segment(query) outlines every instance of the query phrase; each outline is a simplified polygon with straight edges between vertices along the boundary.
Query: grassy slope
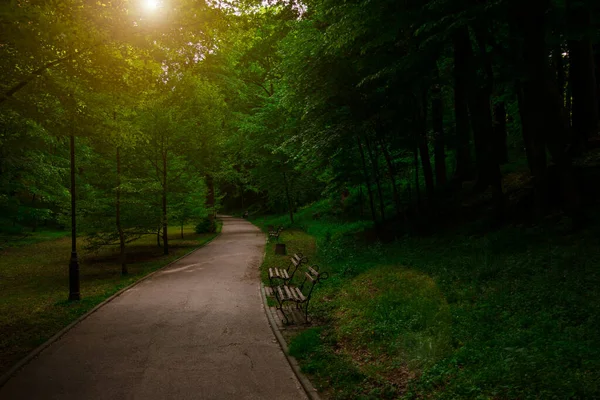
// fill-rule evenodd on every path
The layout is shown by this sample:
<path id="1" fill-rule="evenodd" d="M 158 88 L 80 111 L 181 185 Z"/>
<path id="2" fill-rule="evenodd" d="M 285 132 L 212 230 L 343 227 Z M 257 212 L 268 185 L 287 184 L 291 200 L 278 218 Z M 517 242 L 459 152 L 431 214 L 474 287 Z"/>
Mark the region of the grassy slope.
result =
<path id="1" fill-rule="evenodd" d="M 153 235 L 144 237 L 128 245 L 129 276 L 121 277 L 117 249 L 107 248 L 99 252 L 91 254 L 80 252 L 80 264 L 82 300 L 78 302 L 67 302 L 68 292 L 68 265 L 71 245 L 70 238 L 63 238 L 38 242 L 0 250 L 0 333 L 0 374 L 5 372 L 20 359 L 65 326 L 122 288 L 127 286 L 146 275 L 212 239 L 216 234 L 196 234 L 191 227 L 185 227 L 183 240 L 180 236 L 180 228 L 175 227 L 168 233 L 172 253 L 168 256 L 163 256 L 162 249 L 156 246 L 156 239 Z"/>
<path id="2" fill-rule="evenodd" d="M 317 244 L 316 262 L 333 275 L 318 292 L 318 309 L 314 311 L 326 321 L 323 327 L 309 329 L 290 342 L 290 351 L 328 397 L 340 399 L 431 398 L 595 398 L 600 396 L 600 289 L 598 228 L 573 234 L 562 230 L 559 222 L 539 227 L 511 227 L 483 236 L 472 236 L 460 232 L 423 238 L 406 238 L 390 244 L 360 245 L 356 235 L 363 223 L 343 224 L 338 221 L 312 220 L 324 203 L 301 212 L 296 223 L 309 233 L 300 241 L 308 242 L 313 235 Z M 260 225 L 286 223 L 285 216 L 258 221 Z"/>

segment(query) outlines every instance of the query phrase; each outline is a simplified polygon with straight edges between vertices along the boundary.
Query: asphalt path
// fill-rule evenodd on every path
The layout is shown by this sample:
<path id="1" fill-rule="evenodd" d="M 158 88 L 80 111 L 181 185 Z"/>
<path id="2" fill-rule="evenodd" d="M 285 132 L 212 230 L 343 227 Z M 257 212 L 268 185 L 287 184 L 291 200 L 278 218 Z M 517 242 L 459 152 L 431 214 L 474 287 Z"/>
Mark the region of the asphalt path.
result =
<path id="1" fill-rule="evenodd" d="M 307 398 L 273 335 L 264 312 L 259 290 L 259 268 L 265 245 L 264 235 L 254 226 L 242 219 L 223 217 L 223 233 L 210 243 L 123 293 L 74 327 L 13 376 L 0 390 L 0 399 L 78 399 L 135 399 L 143 400 L 162 399 L 303 399 Z"/>

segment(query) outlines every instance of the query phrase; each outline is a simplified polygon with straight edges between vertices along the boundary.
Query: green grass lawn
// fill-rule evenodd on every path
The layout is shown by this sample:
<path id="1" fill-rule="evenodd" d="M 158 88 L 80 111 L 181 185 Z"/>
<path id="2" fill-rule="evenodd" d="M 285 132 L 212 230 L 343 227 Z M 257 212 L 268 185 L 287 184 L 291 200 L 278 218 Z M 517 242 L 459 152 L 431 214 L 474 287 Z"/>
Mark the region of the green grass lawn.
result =
<path id="1" fill-rule="evenodd" d="M 162 248 L 157 247 L 155 235 L 149 235 L 129 244 L 127 248 L 129 276 L 121 277 L 117 248 L 107 248 L 95 253 L 90 253 L 80 250 L 81 301 L 68 303 L 68 269 L 71 241 L 66 237 L 29 244 L 21 244 L 17 246 L 0 250 L 0 342 L 0 374 L 5 372 L 18 361 L 61 329 L 119 290 L 123 288 L 212 239 L 217 234 L 196 234 L 192 227 L 185 227 L 184 238 L 180 238 L 180 227 L 173 227 L 169 232 L 170 255 L 164 257 Z"/>
<path id="2" fill-rule="evenodd" d="M 466 229 L 425 237 L 406 237 L 389 244 L 360 242 L 360 222 L 349 223 L 321 218 L 314 219 L 314 210 L 308 209 L 296 215 L 296 222 L 305 232 L 288 229 L 281 242 L 293 239 L 294 247 L 302 251 L 310 243 L 316 243 L 311 259 L 332 275 L 316 292 L 312 313 L 324 322 L 321 326 L 308 328 L 289 342 L 290 351 L 327 399 L 395 399 L 399 398 L 484 399 L 535 399 L 600 398 L 600 248 L 598 223 L 591 221 L 588 229 L 574 233 L 566 229 L 560 221 L 550 220 L 537 226 L 514 226 L 484 235 L 472 235 Z M 285 223 L 284 216 L 258 221 L 261 225 Z M 268 251 L 265 265 L 273 261 Z"/>
<path id="3" fill-rule="evenodd" d="M 0 233 L 0 249 L 12 247 L 17 247 L 41 242 L 66 237 L 70 235 L 70 231 L 63 231 L 41 228 L 33 232 L 15 234 Z"/>

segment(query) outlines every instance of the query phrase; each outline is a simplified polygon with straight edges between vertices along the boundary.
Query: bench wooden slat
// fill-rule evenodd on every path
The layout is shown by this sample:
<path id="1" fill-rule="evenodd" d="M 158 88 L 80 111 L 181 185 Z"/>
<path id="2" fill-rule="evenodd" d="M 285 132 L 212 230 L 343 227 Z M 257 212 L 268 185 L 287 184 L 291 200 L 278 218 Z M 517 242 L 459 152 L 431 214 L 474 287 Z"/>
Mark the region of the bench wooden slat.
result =
<path id="1" fill-rule="evenodd" d="M 293 288 L 296 290 L 299 300 L 303 302 L 307 299 L 306 298 L 300 289 L 301 288 L 295 287 Z"/>
<path id="2" fill-rule="evenodd" d="M 280 296 L 280 301 L 286 300 L 285 299 L 281 286 L 279 286 L 278 285 L 277 290 Z"/>
<path id="3" fill-rule="evenodd" d="M 269 274 L 270 278 L 278 278 L 280 277 L 280 273 L 279 269 L 275 268 L 269 268 Z"/>
<path id="4" fill-rule="evenodd" d="M 316 270 L 309 266 L 309 267 L 306 268 L 310 271 L 311 275 L 312 274 L 316 277 L 320 276 L 319 275 L 319 274 Z"/>
<path id="5" fill-rule="evenodd" d="M 295 300 L 295 295 L 294 297 L 290 289 L 286 284 L 284 287 L 284 288 L 287 294 L 289 299 Z"/>
<path id="6" fill-rule="evenodd" d="M 305 274 L 308 280 L 310 280 L 312 282 L 316 281 L 315 280 L 312 275 L 307 272 L 305 272 Z"/>
<path id="7" fill-rule="evenodd" d="M 282 276 L 283 278 L 287 280 L 289 280 L 289 275 L 287 270 L 283 269 L 281 270 Z"/>

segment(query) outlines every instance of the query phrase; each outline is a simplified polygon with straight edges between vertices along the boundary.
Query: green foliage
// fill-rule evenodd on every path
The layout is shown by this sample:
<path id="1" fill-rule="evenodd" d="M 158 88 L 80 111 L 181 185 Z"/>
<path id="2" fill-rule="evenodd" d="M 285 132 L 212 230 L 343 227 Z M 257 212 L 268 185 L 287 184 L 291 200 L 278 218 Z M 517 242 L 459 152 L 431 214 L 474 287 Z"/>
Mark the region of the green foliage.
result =
<path id="1" fill-rule="evenodd" d="M 397 398 L 401 393 L 408 398 L 485 398 L 489 397 L 518 398 L 592 398 L 598 395 L 598 353 L 600 338 L 596 329 L 600 299 L 597 289 L 600 277 L 594 267 L 600 258 L 600 249 L 594 241 L 598 233 L 595 227 L 576 234 L 563 232 L 561 225 L 553 222 L 537 227 L 506 228 L 484 236 L 469 235 L 469 227 L 430 237 L 407 237 L 389 244 L 365 243 L 361 227 L 330 219 L 312 220 L 311 213 L 325 206 L 323 202 L 303 211 L 306 218 L 299 217 L 299 223 L 315 236 L 318 252 L 311 259 L 331 274 L 317 291 L 311 313 L 329 322 L 317 332 L 312 330 L 291 340 L 290 350 L 324 390 L 333 389 L 333 397 L 343 399 L 367 397 L 372 390 L 386 391 L 392 381 L 400 391 L 389 398 Z M 346 363 L 361 374 L 362 379 L 344 381 L 355 373 L 346 368 L 328 368 L 336 363 Z M 266 225 L 285 220 L 285 216 L 260 220 Z M 310 236 L 297 232 L 296 236 L 309 240 Z M 344 385 L 327 384 L 340 380 Z"/>
<path id="2" fill-rule="evenodd" d="M 332 387 L 340 391 L 331 398 L 337 399 L 345 397 L 348 398 L 358 395 L 357 386 L 365 383 L 365 376 L 354 366 L 349 358 L 335 354 L 332 348 L 335 343 L 331 342 L 331 336 L 323 332 L 321 328 L 311 328 L 295 336 L 290 344 L 289 353 L 300 361 L 302 371 L 315 376 L 320 387 L 324 389 L 325 381 L 328 387 Z M 353 397 L 356 398 L 365 398 L 363 397 Z"/>
<path id="3" fill-rule="evenodd" d="M 448 305 L 433 280 L 426 275 L 396 267 L 374 268 L 356 277 L 350 284 L 341 288 L 337 295 L 335 322 L 338 337 L 348 348 L 358 352 L 363 349 L 370 353 L 370 356 L 383 358 L 388 357 L 400 360 L 412 370 L 419 369 L 437 362 L 450 352 L 450 315 Z"/>
<path id="4" fill-rule="evenodd" d="M 208 218 L 204 218 L 200 220 L 195 227 L 195 232 L 200 234 L 201 233 L 212 233 L 216 232 L 216 223 L 214 218 L 212 219 Z"/>

